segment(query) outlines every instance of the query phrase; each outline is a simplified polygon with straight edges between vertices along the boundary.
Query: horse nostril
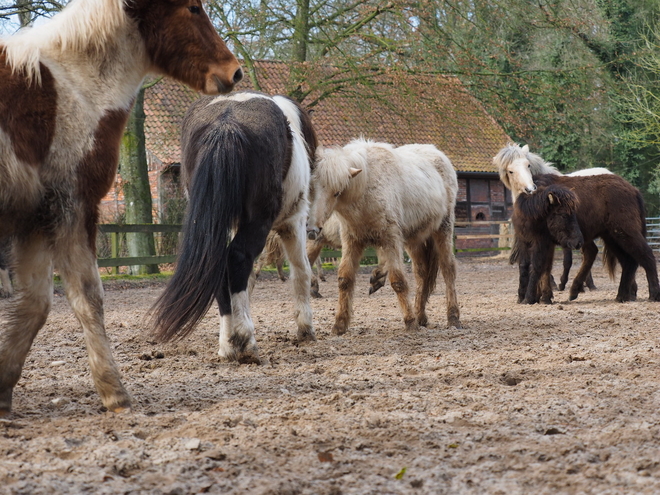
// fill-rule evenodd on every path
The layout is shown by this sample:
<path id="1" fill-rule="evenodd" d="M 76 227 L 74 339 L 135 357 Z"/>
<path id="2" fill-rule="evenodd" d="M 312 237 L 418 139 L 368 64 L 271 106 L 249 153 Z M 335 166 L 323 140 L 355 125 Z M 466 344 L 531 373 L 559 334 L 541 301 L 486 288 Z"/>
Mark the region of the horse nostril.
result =
<path id="1" fill-rule="evenodd" d="M 234 84 L 236 84 L 242 80 L 243 78 L 243 73 L 242 68 L 239 67 L 236 71 L 234 75 L 233 80 Z"/>

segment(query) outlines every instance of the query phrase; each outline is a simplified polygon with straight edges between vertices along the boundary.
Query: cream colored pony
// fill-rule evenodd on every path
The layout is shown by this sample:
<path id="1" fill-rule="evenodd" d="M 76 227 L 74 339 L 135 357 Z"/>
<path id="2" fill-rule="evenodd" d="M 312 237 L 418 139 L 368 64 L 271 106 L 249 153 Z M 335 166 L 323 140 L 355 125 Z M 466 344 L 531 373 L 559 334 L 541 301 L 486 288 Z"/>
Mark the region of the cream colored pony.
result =
<path id="1" fill-rule="evenodd" d="M 454 210 L 458 186 L 455 170 L 447 157 L 432 145 L 412 144 L 396 148 L 389 144 L 358 139 L 341 148 L 325 148 L 317 153 L 317 164 L 312 176 L 312 187 L 310 215 L 308 221 L 308 236 L 314 237 L 319 234 L 330 214 L 334 211 L 342 221 L 341 240 L 343 256 L 338 270 L 339 304 L 333 329 L 334 335 L 347 332 L 352 313 L 352 299 L 356 273 L 364 248 L 369 245 L 379 248 L 379 259 L 388 273 L 389 281 L 398 298 L 407 331 L 427 325 L 426 304 L 435 287 L 438 270 L 442 270 L 446 288 L 447 317 L 449 326 L 460 327 L 459 310 L 455 287 L 456 267 L 452 242 L 454 223 Z M 414 310 L 408 299 L 409 291 L 403 264 L 404 247 L 412 259 L 417 285 Z"/>

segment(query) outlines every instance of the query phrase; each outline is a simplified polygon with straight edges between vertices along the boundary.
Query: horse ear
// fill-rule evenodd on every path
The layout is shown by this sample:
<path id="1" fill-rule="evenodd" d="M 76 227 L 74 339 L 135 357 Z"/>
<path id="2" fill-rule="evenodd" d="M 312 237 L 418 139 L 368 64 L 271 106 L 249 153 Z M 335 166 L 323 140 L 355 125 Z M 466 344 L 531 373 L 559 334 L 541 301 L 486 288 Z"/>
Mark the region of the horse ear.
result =
<path id="1" fill-rule="evenodd" d="M 548 198 L 549 202 L 551 205 L 554 204 L 555 200 L 554 196 L 550 193 L 548 193 Z"/>
<path id="2" fill-rule="evenodd" d="M 349 173 L 351 177 L 352 178 L 353 178 L 363 171 L 361 170 L 363 169 L 359 169 L 351 167 L 350 169 L 349 167 Z"/>
<path id="3" fill-rule="evenodd" d="M 529 153 L 529 147 L 527 144 L 523 146 L 522 149 L 524 153 Z"/>

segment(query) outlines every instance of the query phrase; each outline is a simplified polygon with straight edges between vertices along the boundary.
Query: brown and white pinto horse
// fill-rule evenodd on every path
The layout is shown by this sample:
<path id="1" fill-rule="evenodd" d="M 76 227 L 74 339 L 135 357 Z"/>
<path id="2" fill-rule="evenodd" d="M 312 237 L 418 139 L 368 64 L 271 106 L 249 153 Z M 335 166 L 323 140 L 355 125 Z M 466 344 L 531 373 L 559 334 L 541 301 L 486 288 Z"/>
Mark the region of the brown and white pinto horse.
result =
<path id="1" fill-rule="evenodd" d="M 147 73 L 160 73 L 179 80 L 200 91 L 211 94 L 226 93 L 243 77 L 239 64 L 214 29 L 199 0 L 74 0 L 61 12 L 39 27 L 24 29 L 0 42 L 0 233 L 14 238 L 16 256 L 14 267 L 20 294 L 0 335 L 0 415 L 10 412 L 13 390 L 20 377 L 26 356 L 36 335 L 45 322 L 52 304 L 53 268 L 57 268 L 63 280 L 69 302 L 84 331 L 93 380 L 105 407 L 113 412 L 130 408 L 130 397 L 121 382 L 103 324 L 103 292 L 97 267 L 95 243 L 99 201 L 108 191 L 116 175 L 120 141 L 134 99 Z"/>

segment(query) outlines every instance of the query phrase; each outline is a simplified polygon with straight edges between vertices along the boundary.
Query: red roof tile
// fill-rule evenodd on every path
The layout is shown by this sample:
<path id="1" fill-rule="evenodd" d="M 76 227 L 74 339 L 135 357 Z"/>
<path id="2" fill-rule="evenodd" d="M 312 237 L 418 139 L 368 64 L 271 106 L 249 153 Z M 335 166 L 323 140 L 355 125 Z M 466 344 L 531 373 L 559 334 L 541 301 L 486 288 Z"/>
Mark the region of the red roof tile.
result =
<path id="1" fill-rule="evenodd" d="M 492 158 L 510 139 L 503 130 L 486 112 L 476 99 L 471 96 L 456 78 L 443 76 L 409 76 L 402 82 L 395 76 L 379 75 L 376 82 L 369 85 L 352 84 L 350 91 L 331 95 L 312 108 L 312 119 L 322 145 L 342 145 L 360 136 L 397 145 L 412 143 L 432 143 L 447 154 L 458 172 L 498 172 L 492 163 Z M 145 131 L 148 149 L 165 164 L 177 163 L 180 155 L 179 136 L 181 119 L 189 106 L 198 96 L 195 92 L 171 80 L 164 79 L 145 92 Z M 290 65 L 284 62 L 260 61 L 255 64 L 259 82 L 263 91 L 270 94 L 287 94 L 290 78 Z M 248 77 L 237 89 L 250 89 Z"/>

